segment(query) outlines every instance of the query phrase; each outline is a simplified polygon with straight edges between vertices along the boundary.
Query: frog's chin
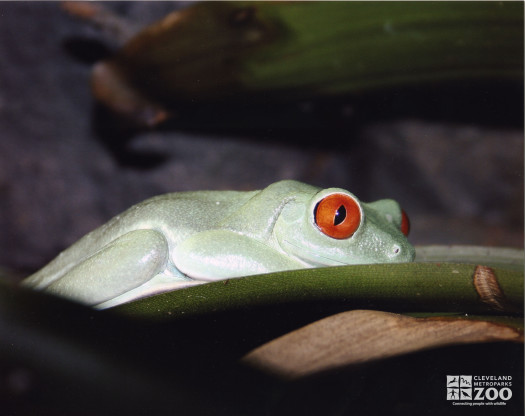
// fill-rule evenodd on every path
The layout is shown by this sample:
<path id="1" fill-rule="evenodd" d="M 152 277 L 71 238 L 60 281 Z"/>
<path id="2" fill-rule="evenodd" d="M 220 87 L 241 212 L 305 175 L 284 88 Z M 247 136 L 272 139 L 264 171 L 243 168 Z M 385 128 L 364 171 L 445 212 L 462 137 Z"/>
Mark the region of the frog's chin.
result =
<path id="1" fill-rule="evenodd" d="M 282 240 L 281 248 L 289 255 L 293 256 L 300 261 L 311 267 L 336 266 L 380 263 L 392 263 L 409 262 L 413 261 L 415 251 L 406 249 L 397 254 L 401 248 L 400 246 L 394 244 L 392 252 L 394 255 L 377 259 L 363 258 L 359 256 L 346 257 L 345 259 L 337 258 L 326 253 L 320 253 L 306 247 L 298 245 L 295 243 L 286 239 Z"/>

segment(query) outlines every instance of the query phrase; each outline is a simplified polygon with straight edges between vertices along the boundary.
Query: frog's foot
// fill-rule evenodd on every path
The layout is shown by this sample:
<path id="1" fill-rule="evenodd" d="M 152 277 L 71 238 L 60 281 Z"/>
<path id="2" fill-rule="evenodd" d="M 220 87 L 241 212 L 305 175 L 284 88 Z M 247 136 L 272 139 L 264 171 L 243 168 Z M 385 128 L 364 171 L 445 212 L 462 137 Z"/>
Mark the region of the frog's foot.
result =
<path id="1" fill-rule="evenodd" d="M 98 304 L 94 306 L 97 309 L 105 309 L 113 307 L 136 300 L 147 297 L 175 290 L 206 283 L 205 281 L 201 281 L 177 278 L 164 274 L 160 274 L 140 286 L 114 298 Z"/>

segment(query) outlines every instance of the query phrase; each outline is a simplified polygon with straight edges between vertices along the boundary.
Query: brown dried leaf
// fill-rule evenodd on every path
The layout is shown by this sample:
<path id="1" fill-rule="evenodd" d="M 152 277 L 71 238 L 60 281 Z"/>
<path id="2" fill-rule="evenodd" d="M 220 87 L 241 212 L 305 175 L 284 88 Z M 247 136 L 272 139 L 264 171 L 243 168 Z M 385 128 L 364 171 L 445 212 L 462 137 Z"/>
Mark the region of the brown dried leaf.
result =
<path id="1" fill-rule="evenodd" d="M 329 369 L 446 345 L 498 341 L 514 341 L 523 342 L 523 334 L 515 328 L 486 321 L 473 321 L 455 318 L 415 318 L 386 312 L 366 310 L 355 310 L 334 315 L 308 325 L 269 342 L 248 353 L 242 360 L 246 363 L 285 378 L 296 378 Z"/>

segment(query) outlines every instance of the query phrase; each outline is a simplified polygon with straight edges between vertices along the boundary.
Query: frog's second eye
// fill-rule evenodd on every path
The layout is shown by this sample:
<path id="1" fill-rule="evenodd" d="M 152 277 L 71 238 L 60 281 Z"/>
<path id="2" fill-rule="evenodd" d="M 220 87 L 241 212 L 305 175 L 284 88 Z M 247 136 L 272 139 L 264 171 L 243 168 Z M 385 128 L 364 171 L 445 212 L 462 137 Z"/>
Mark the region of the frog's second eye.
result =
<path id="1" fill-rule="evenodd" d="M 332 238 L 339 239 L 343 239 L 348 238 L 353 235 L 359 226 L 361 221 L 361 215 L 359 205 L 354 199 L 347 195 L 343 194 L 333 194 L 324 198 L 316 205 L 314 213 L 314 221 L 318 228 L 326 235 Z"/>
<path id="2" fill-rule="evenodd" d="M 408 236 L 410 229 L 410 222 L 408 217 L 405 211 L 403 210 L 401 210 L 402 217 L 401 222 L 400 228 L 402 233 L 406 236 Z"/>

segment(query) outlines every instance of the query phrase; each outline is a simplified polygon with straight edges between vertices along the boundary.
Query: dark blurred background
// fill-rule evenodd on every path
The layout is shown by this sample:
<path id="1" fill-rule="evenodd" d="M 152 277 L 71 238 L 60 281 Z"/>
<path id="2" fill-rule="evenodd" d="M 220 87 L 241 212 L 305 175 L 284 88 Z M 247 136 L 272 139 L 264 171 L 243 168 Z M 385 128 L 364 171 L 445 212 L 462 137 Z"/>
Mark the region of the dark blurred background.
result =
<path id="1" fill-rule="evenodd" d="M 122 129 L 92 98 L 89 83 L 91 64 L 110 55 L 115 47 L 100 31 L 68 15 L 54 2 L 0 2 L 0 265 L 24 275 L 36 270 L 77 239 L 131 205 L 156 194 L 176 191 L 210 189 L 258 190 L 279 179 L 295 179 L 319 186 L 347 188 L 365 201 L 389 197 L 398 200 L 412 219 L 411 241 L 415 244 L 468 244 L 523 247 L 523 86 L 497 80 L 464 82 L 376 92 L 367 95 L 263 106 L 253 113 L 230 114 L 240 109 L 203 109 L 201 113 L 152 130 Z M 141 25 L 149 24 L 187 3 L 151 2 L 104 3 L 110 9 Z M 235 120 L 242 121 L 243 128 L 235 128 Z"/>

